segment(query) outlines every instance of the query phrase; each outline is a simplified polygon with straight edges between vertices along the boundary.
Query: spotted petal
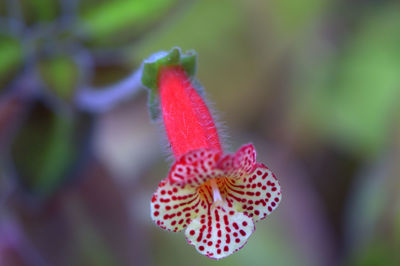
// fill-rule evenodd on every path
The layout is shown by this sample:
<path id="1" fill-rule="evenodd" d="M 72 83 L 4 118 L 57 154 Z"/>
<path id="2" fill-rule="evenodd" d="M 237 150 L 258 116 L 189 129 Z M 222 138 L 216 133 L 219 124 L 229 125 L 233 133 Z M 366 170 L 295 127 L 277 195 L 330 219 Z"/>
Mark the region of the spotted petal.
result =
<path id="1" fill-rule="evenodd" d="M 196 248 L 198 252 L 213 259 L 220 259 L 230 255 L 243 247 L 249 237 L 255 229 L 253 220 L 244 214 L 237 212 L 227 206 L 217 205 L 218 206 L 213 206 L 208 214 L 203 214 L 192 221 L 186 229 L 185 234 L 188 242 Z"/>
<path id="2" fill-rule="evenodd" d="M 203 204 L 195 187 L 187 185 L 180 185 L 175 183 L 171 183 L 168 179 L 164 179 L 160 184 L 153 196 L 151 203 L 151 216 L 153 221 L 162 228 L 167 230 L 177 232 L 182 230 L 190 223 L 193 218 L 197 217 L 200 212 L 204 212 L 204 206 L 200 206 Z"/>
<path id="3" fill-rule="evenodd" d="M 219 160 L 220 156 L 220 152 L 216 150 L 201 149 L 188 152 L 184 155 L 172 166 L 168 177 L 173 183 L 184 184 L 188 184 L 193 186 L 197 186 L 202 184 L 211 178 L 218 176 L 223 174 L 221 170 L 217 169 L 216 166 Z"/>
<path id="4" fill-rule="evenodd" d="M 256 152 L 254 147 L 251 143 L 243 146 L 233 155 L 229 154 L 224 156 L 219 163 L 218 167 L 223 170 L 225 175 L 232 177 L 241 177 L 248 174 L 252 173 L 256 164 Z"/>
<path id="5" fill-rule="evenodd" d="M 271 213 L 278 205 L 281 200 L 281 193 L 280 186 L 274 174 L 263 164 L 257 164 L 257 167 L 251 175 L 244 176 L 238 179 L 234 178 L 224 178 L 224 189 L 226 197 L 226 201 L 237 211 L 241 212 L 250 217 L 255 221 L 261 220 Z"/>
<path id="6" fill-rule="evenodd" d="M 248 144 L 243 146 L 242 146 L 236 153 L 234 157 L 234 167 L 238 169 L 241 169 L 241 171 L 248 174 L 248 173 L 252 172 L 256 163 L 256 151 L 253 145 L 252 144 Z"/>

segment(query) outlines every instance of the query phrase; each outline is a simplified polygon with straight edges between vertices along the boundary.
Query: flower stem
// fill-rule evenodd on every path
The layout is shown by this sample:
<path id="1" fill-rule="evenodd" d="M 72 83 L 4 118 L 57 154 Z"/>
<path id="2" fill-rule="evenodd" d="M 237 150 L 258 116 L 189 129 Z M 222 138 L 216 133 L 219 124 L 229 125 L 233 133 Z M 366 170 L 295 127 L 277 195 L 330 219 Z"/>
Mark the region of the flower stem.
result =
<path id="1" fill-rule="evenodd" d="M 95 113 L 99 113 L 107 111 L 111 109 L 122 101 L 132 98 L 135 94 L 139 92 L 142 87 L 141 80 L 142 70 L 142 66 L 138 70 L 134 71 L 131 75 L 117 83 L 108 87 L 97 89 L 88 87 L 83 89 L 79 91 L 76 98 L 77 104 L 82 110 L 90 111 Z"/>

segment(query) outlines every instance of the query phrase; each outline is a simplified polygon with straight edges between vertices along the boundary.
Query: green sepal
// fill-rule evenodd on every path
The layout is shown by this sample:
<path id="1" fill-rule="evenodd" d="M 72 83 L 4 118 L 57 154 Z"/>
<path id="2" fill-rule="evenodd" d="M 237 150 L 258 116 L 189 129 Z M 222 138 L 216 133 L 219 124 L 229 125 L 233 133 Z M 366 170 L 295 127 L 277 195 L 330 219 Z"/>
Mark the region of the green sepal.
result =
<path id="1" fill-rule="evenodd" d="M 180 48 L 175 47 L 168 52 L 161 52 L 158 54 L 156 54 L 144 61 L 142 75 L 141 80 L 143 85 L 149 89 L 149 107 L 150 115 L 152 120 L 156 120 L 159 116 L 160 112 L 158 92 L 158 77 L 159 71 L 161 67 L 178 65 L 182 66 L 188 76 L 193 80 L 196 73 L 197 55 L 193 50 L 185 52 L 187 53 L 182 53 Z M 158 57 L 155 59 L 151 58 L 153 57 Z"/>
<path id="2" fill-rule="evenodd" d="M 191 51 L 187 51 L 186 54 L 181 57 L 181 64 L 183 68 L 184 68 L 186 73 L 189 77 L 194 78 L 196 73 L 197 67 L 197 55 L 195 51 L 193 50 L 189 50 Z"/>

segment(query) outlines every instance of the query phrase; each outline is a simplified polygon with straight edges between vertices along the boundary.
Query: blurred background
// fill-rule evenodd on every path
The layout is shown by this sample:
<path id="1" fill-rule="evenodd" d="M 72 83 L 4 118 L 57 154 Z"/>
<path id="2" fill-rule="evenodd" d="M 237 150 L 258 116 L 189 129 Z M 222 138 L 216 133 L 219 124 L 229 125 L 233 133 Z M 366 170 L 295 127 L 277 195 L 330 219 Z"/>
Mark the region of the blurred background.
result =
<path id="1" fill-rule="evenodd" d="M 184 1 L 180 0 L 0 0 L 0 265 L 210 265 L 400 265 L 400 3 L 396 0 L 305 0 L 301 1 L 213 0 Z M 150 220 L 149 201 L 160 180 L 166 176 L 171 162 L 164 135 L 159 125 L 149 122 L 146 92 L 131 82 L 131 77 L 144 58 L 159 50 L 169 50 L 175 46 L 197 50 L 199 57 L 198 78 L 206 89 L 208 98 L 216 112 L 225 136 L 226 152 L 233 152 L 244 143 L 253 142 L 258 150 L 258 161 L 266 163 L 276 174 L 282 186 L 283 200 L 278 209 L 264 221 L 257 223 L 257 229 L 243 249 L 228 258 L 215 262 L 199 254 L 185 242 L 184 233 L 169 233 L 158 228 Z"/>

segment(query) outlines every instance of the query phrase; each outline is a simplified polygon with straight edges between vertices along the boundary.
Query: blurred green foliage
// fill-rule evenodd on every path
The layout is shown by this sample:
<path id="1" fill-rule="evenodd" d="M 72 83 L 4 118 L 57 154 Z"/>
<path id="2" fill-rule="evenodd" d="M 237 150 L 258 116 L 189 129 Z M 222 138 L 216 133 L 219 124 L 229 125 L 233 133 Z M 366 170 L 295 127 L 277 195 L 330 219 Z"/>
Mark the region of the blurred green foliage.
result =
<path id="1" fill-rule="evenodd" d="M 16 90 L 33 92 L 32 99 L 34 108 L 29 111 L 28 118 L 22 121 L 22 125 L 12 144 L 12 158 L 16 168 L 17 176 L 28 190 L 38 195 L 52 195 L 68 177 L 81 158 L 81 153 L 87 148 L 76 135 L 86 136 L 90 130 L 87 126 L 82 133 L 77 131 L 82 129 L 78 121 L 85 119 L 82 113 L 76 113 L 75 103 L 78 86 L 90 86 L 91 78 L 83 76 L 94 70 L 85 68 L 91 67 L 90 53 L 83 47 L 88 43 L 97 46 L 105 44 L 122 43 L 144 33 L 145 29 L 158 22 L 178 1 L 168 0 L 140 1 L 135 0 L 127 1 L 58 1 L 50 0 L 24 1 L 4 4 L 4 8 L 13 14 L 21 14 L 20 20 L 9 20 L 10 25 L 20 22 L 19 27 L 27 26 L 32 28 L 22 28 L 30 33 L 19 37 L 20 32 L 5 32 L 0 39 L 0 84 L 17 86 Z M 36 100 L 44 97 L 46 103 Z M 82 58 L 82 54 L 86 54 L 86 58 Z M 15 11 L 20 7 L 19 13 Z"/>
<path id="2" fill-rule="evenodd" d="M 399 19 L 400 9 L 390 8 L 380 10 L 368 11 L 357 27 L 357 31 L 351 34 L 348 40 L 337 53 L 327 60 L 319 61 L 320 65 L 308 70 L 310 79 L 306 79 L 302 87 L 307 87 L 306 94 L 298 97 L 305 99 L 303 107 L 314 130 L 324 137 L 331 138 L 344 148 L 363 156 L 372 156 L 388 144 L 388 137 L 393 129 L 391 126 L 395 119 L 394 113 L 400 97 L 399 85 L 400 81 L 399 69 L 400 55 L 400 23 Z"/>
<path id="3" fill-rule="evenodd" d="M 137 32 L 142 27 L 147 24 L 153 23 L 163 15 L 170 8 L 172 4 L 176 3 L 176 0 L 148 0 L 148 1 L 132 0 L 128 1 L 118 0 L 116 1 L 104 1 L 98 5 L 94 9 L 92 4 L 82 11 L 82 22 L 88 33 L 95 41 L 103 40 L 104 42 L 113 41 L 112 36 L 119 32 L 130 30 L 129 36 L 133 32 Z"/>
<path id="4" fill-rule="evenodd" d="M 37 104 L 34 108 L 16 137 L 14 143 L 12 153 L 16 168 L 21 180 L 28 189 L 42 195 L 48 195 L 58 186 L 63 178 L 70 170 L 72 166 L 72 162 L 78 157 L 77 150 L 73 137 L 75 129 L 72 118 L 67 115 L 57 115 L 41 104 Z"/>
<path id="5" fill-rule="evenodd" d="M 27 0 L 20 0 L 23 14 L 23 18 L 29 26 L 38 23 L 38 22 L 43 23 L 50 23 L 56 20 L 61 13 L 60 3 L 58 1 L 48 0 L 37 0 L 33 1 Z"/>
<path id="6" fill-rule="evenodd" d="M 75 93 L 75 89 L 77 88 L 79 77 L 79 71 L 74 61 L 70 57 L 62 56 L 55 56 L 51 58 L 46 60 L 42 60 L 40 63 L 39 69 L 43 80 L 47 87 L 51 89 L 54 93 L 62 99 L 67 101 L 71 101 Z"/>
<path id="7" fill-rule="evenodd" d="M 0 130 L 11 124 L 18 124 L 8 147 L 2 150 L 1 158 L 11 159 L 19 184 L 32 194 L 45 199 L 34 212 L 14 198 L 0 215 L 0 221 L 10 213 L 19 219 L 34 250 L 52 265 L 130 265 L 137 263 L 151 265 L 207 265 L 211 263 L 228 265 L 399 265 L 400 231 L 399 137 L 400 127 L 400 7 L 398 1 L 327 1 L 309 0 L 301 1 L 213 0 L 191 1 L 165 0 L 84 0 L 80 1 L 44 0 L 0 1 L 1 28 L 0 39 L 0 92 L 14 93 L 24 105 L 17 117 L 13 117 L 5 97 L 0 100 Z M 123 106 L 104 114 L 88 114 L 76 104 L 77 93 L 84 87 L 109 85 L 132 72 L 144 58 L 160 50 L 168 51 L 177 46 L 185 50 L 193 49 L 199 54 L 198 79 L 206 88 L 209 98 L 216 102 L 235 138 L 233 147 L 243 140 L 261 144 L 258 157 L 271 165 L 282 184 L 284 195 L 282 204 L 273 216 L 258 224 L 256 232 L 241 251 L 219 262 L 212 262 L 199 254 L 186 243 L 182 234 L 169 234 L 152 225 L 148 212 L 148 202 L 158 182 L 166 173 L 166 164 L 159 161 L 161 151 L 147 151 L 153 161 L 142 163 L 141 168 L 124 181 L 104 170 L 93 171 L 92 166 L 97 159 L 107 168 L 114 153 L 104 147 L 110 146 L 128 150 L 131 144 L 121 137 L 133 122 L 135 130 L 126 134 L 132 138 L 132 143 L 142 143 L 141 134 L 146 135 L 148 122 L 140 112 L 145 112 L 145 97 L 140 96 Z M 346 180 L 344 190 L 332 192 L 345 197 L 336 197 L 333 207 L 326 202 L 324 192 L 334 189 L 338 180 Z M 110 143 L 97 143 L 107 131 L 111 138 Z M 141 150 L 129 159 L 140 161 L 144 156 Z M 4 239 L 0 232 L 0 265 Z M 11 4 L 20 3 L 21 17 Z M 11 178 L 5 166 L 1 178 Z M 346 166 L 351 159 L 355 166 L 353 172 Z M 338 175 L 337 179 L 326 178 L 332 172 Z M 79 181 L 70 186 L 63 185 L 74 179 Z M 17 16 L 8 21 L 10 13 Z"/>
<path id="8" fill-rule="evenodd" d="M 10 80 L 10 76 L 13 76 L 13 73 L 21 66 L 23 57 L 23 52 L 21 43 L 18 39 L 14 38 L 4 35 L 0 35 L 0 87 L 0 93 L 4 87 L 5 82 Z"/>

